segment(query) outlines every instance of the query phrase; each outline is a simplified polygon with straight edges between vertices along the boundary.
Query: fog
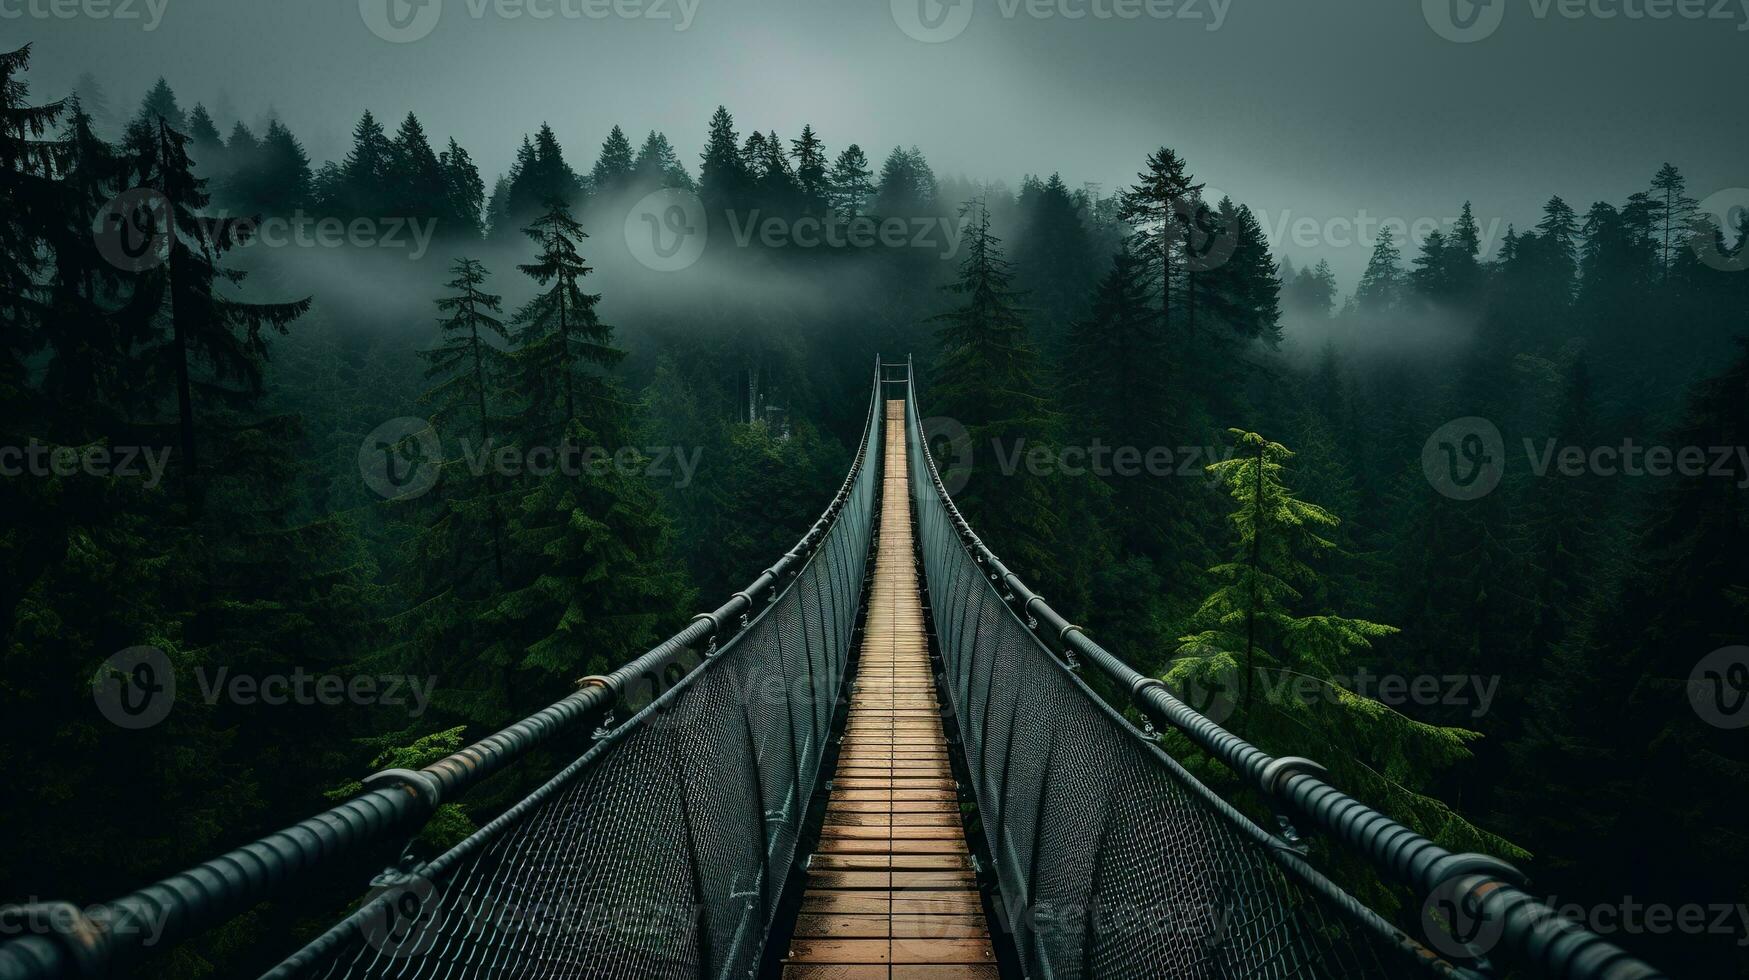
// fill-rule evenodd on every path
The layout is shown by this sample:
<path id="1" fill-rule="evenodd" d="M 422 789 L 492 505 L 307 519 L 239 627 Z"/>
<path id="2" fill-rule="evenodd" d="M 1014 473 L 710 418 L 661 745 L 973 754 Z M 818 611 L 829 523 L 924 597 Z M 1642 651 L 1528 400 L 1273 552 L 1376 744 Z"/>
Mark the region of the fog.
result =
<path id="1" fill-rule="evenodd" d="M 1698 19 L 1609 0 L 1555 6 L 1528 1 L 1475 8 L 1504 18 L 1474 42 L 1448 40 L 1442 5 L 1371 0 L 1337 5 L 1235 0 L 1140 0 L 808 2 L 797 0 L 360 0 L 317 3 L 258 0 L 3 0 L 0 27 L 8 41 L 37 44 L 36 92 L 65 93 L 82 70 L 94 72 L 118 113 L 129 113 L 157 75 L 167 77 L 186 107 L 201 100 L 220 117 L 282 117 L 318 162 L 344 156 L 352 123 L 367 108 L 391 124 L 412 109 L 435 139 L 457 137 L 489 181 L 507 169 L 521 136 L 550 120 L 576 167 L 586 170 L 613 123 L 637 138 L 653 128 L 665 132 L 695 175 L 709 114 L 720 102 L 734 112 L 741 131 L 777 129 L 787 139 L 811 122 L 833 152 L 858 141 L 877 162 L 895 145 L 919 145 L 938 173 L 1007 181 L 1054 172 L 1110 195 L 1130 181 L 1147 151 L 1165 143 L 1185 154 L 1194 172 L 1258 212 L 1296 266 L 1328 259 L 1348 292 L 1364 266 L 1377 221 L 1446 222 L 1469 197 L 1485 230 L 1534 224 L 1541 203 L 1556 192 L 1578 207 L 1638 190 L 1666 158 L 1683 169 L 1697 198 L 1741 183 L 1749 139 L 1731 103 L 1746 41 L 1749 11 L 1707 4 Z"/>

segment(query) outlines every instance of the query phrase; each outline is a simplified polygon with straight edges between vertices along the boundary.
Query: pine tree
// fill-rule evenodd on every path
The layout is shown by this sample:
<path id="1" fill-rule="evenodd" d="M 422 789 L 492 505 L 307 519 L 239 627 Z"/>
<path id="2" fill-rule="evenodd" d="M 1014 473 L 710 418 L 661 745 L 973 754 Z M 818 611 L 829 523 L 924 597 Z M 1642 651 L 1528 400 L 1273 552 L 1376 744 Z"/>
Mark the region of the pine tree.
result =
<path id="1" fill-rule="evenodd" d="M 229 166 L 225 156 L 225 146 L 217 127 L 203 104 L 197 103 L 189 115 L 189 132 L 192 142 L 192 157 L 208 179 L 222 182 L 228 174 Z"/>
<path id="2" fill-rule="evenodd" d="M 499 419 L 489 407 L 497 380 L 509 371 L 509 356 L 491 340 L 508 342 L 508 333 L 500 315 L 502 297 L 482 291 L 488 274 L 478 261 L 464 257 L 451 268 L 453 278 L 445 286 L 452 294 L 436 301 L 439 310 L 449 315 L 441 321 L 442 339 L 437 347 L 419 353 L 428 363 L 426 378 L 442 380 L 423 394 L 421 400 L 433 407 L 432 424 L 439 431 L 451 431 L 464 426 L 475 436 L 481 452 L 489 452 L 496 438 Z M 480 553 L 476 548 L 482 526 L 490 532 L 484 552 L 490 555 L 496 583 L 504 582 L 503 525 L 498 483 L 490 471 L 478 485 L 455 466 L 446 464 L 448 478 L 443 481 L 440 517 L 427 526 L 430 541 L 438 544 L 424 557 L 452 577 L 447 587 L 465 592 L 477 573 L 466 565 Z"/>
<path id="3" fill-rule="evenodd" d="M 157 139 L 160 120 L 171 129 L 180 132 L 188 131 L 188 121 L 172 89 L 164 78 L 160 77 L 144 98 L 140 107 L 127 129 L 125 141 L 130 150 L 141 156 L 151 155 Z"/>
<path id="4" fill-rule="evenodd" d="M 309 206 L 313 196 L 313 180 L 308 156 L 299 140 L 282 124 L 276 120 L 270 123 L 261 142 L 254 186 L 244 206 L 250 213 L 290 215 Z"/>
<path id="5" fill-rule="evenodd" d="M 1063 384 L 1066 406 L 1089 435 L 1102 437 L 1115 446 L 1150 447 L 1166 445 L 1165 408 L 1172 394 L 1164 371 L 1167 349 L 1149 278 L 1149 264 L 1126 244 L 1113 256 L 1112 267 L 1096 289 L 1089 314 L 1075 323 L 1069 334 Z"/>
<path id="6" fill-rule="evenodd" d="M 1223 198 L 1217 209 L 1218 234 L 1230 242 L 1220 248 L 1231 253 L 1200 275 L 1210 314 L 1229 329 L 1229 337 L 1262 342 L 1274 348 L 1280 341 L 1280 283 L 1265 231 L 1248 207 L 1234 204 L 1230 198 Z"/>
<path id="7" fill-rule="evenodd" d="M 634 163 L 632 147 L 620 126 L 614 125 L 604 142 L 590 177 L 590 185 L 592 192 L 598 195 L 615 194 L 622 190 L 634 171 Z"/>
<path id="8" fill-rule="evenodd" d="M 1423 243 L 1420 253 L 1414 261 L 1408 280 L 1421 297 L 1434 301 L 1448 301 L 1453 299 L 1456 291 L 1455 284 L 1450 276 L 1449 257 L 1450 252 L 1444 233 L 1433 229 Z"/>
<path id="9" fill-rule="evenodd" d="M 724 106 L 719 105 L 712 116 L 701 166 L 699 183 L 700 193 L 708 213 L 714 216 L 743 207 L 748 191 L 749 176 L 742 159 L 739 139 L 734 128 L 733 118 Z"/>
<path id="10" fill-rule="evenodd" d="M 523 400 L 519 433 L 532 441 L 562 435 L 572 422 L 601 416 L 607 391 L 585 373 L 587 368 L 607 369 L 617 364 L 625 354 L 611 345 L 613 329 L 600 321 L 594 309 L 601 296 L 582 292 L 580 282 L 592 271 L 579 254 L 578 243 L 587 236 L 562 200 L 553 199 L 544 214 L 523 230 L 542 252 L 538 260 L 518 267 L 543 290 L 518 311 L 513 321 L 515 350 L 509 367 L 515 380 L 512 387 Z"/>
<path id="11" fill-rule="evenodd" d="M 786 216 L 796 216 L 800 205 L 800 192 L 795 172 L 789 161 L 785 142 L 773 131 L 755 143 L 749 143 L 749 168 L 757 177 L 759 192 L 766 207 Z"/>
<path id="12" fill-rule="evenodd" d="M 1341 521 L 1326 509 L 1298 498 L 1284 482 L 1290 450 L 1255 433 L 1234 429 L 1236 455 L 1208 467 L 1238 506 L 1228 517 L 1235 534 L 1234 558 L 1209 570 L 1221 584 L 1204 600 L 1197 616 L 1201 630 L 1181 637 L 1178 655 L 1164 678 L 1178 689 L 1231 695 L 1229 728 L 1276 755 L 1310 755 L 1330 766 L 1334 781 L 1383 804 L 1383 810 L 1447 846 L 1478 848 L 1516 857 L 1523 851 L 1472 826 L 1442 803 L 1418 791 L 1434 773 L 1469 757 L 1468 743 L 1480 736 L 1475 732 L 1420 723 L 1340 683 L 1357 669 L 1375 641 L 1399 632 L 1393 627 L 1304 608 L 1322 584 L 1311 562 L 1336 547 L 1329 535 Z"/>
<path id="13" fill-rule="evenodd" d="M 875 192 L 868 159 L 859 145 L 851 144 L 837 156 L 831 172 L 830 183 L 833 205 L 840 217 L 847 219 L 859 216 Z"/>
<path id="14" fill-rule="evenodd" d="M 91 119 L 91 129 L 101 138 L 107 138 L 106 134 L 112 133 L 115 122 L 113 107 L 106 91 L 92 72 L 88 70 L 81 72 L 74 84 L 72 94 L 81 104 Z"/>
<path id="15" fill-rule="evenodd" d="M 873 213 L 885 217 L 914 217 L 928 214 L 934 205 L 936 189 L 934 177 L 922 155 L 913 148 L 896 147 L 884 162 L 880 174 L 878 189 L 872 209 Z"/>
<path id="16" fill-rule="evenodd" d="M 150 356 L 166 361 L 176 397 L 182 465 L 187 476 L 197 475 L 195 390 L 220 397 L 253 397 L 262 391 L 262 366 L 268 351 L 265 332 L 286 333 L 289 325 L 309 309 L 310 300 L 268 304 L 246 303 L 216 294 L 213 287 L 221 280 L 234 286 L 246 279 L 246 273 L 221 267 L 220 258 L 239 243 L 236 223 L 203 219 L 197 215 L 209 202 L 204 180 L 194 177 L 186 150 L 189 139 L 160 121 L 153 168 L 146 186 L 161 194 L 168 210 L 168 260 L 153 274 L 162 276 L 169 304 L 163 315 L 165 332 Z M 232 380 L 244 384 L 241 393 L 223 386 Z M 204 366 L 209 377 L 195 378 L 197 363 Z"/>
<path id="17" fill-rule="evenodd" d="M 356 125 L 353 134 L 353 147 L 341 165 L 344 183 L 342 199 L 343 217 L 368 217 L 384 215 L 392 208 L 396 193 L 393 183 L 394 148 L 384 129 L 367 109 Z"/>
<path id="18" fill-rule="evenodd" d="M 31 49 L 27 46 L 0 54 L 0 253 L 6 260 L 0 262 L 0 410 L 8 420 L 24 420 L 28 408 L 26 359 L 41 345 L 45 311 L 39 274 L 45 262 L 41 248 L 62 216 L 57 213 L 60 202 L 51 182 L 57 168 L 56 147 L 44 137 L 66 106 L 60 102 L 37 106 L 28 105 L 28 84 L 18 77 L 29 68 Z"/>
<path id="19" fill-rule="evenodd" d="M 692 190 L 694 183 L 666 136 L 658 131 L 651 131 L 640 148 L 633 165 L 634 183 L 640 191 L 647 191 L 667 187 Z"/>
<path id="20" fill-rule="evenodd" d="M 1354 302 L 1359 312 L 1368 315 L 1388 314 L 1396 311 L 1402 303 L 1405 284 L 1405 276 L 1401 267 L 1401 254 L 1395 242 L 1392 230 L 1387 227 L 1381 229 L 1365 270 L 1356 288 Z"/>
<path id="21" fill-rule="evenodd" d="M 1542 219 L 1536 228 L 1542 242 L 1549 276 L 1563 307 L 1569 304 L 1577 284 L 1579 223 L 1575 211 L 1558 196 L 1553 196 L 1544 206 Z"/>
<path id="22" fill-rule="evenodd" d="M 525 147 L 518 155 L 506 201 L 502 224 L 495 224 L 507 238 L 513 229 L 525 227 L 528 223 L 549 212 L 554 201 L 560 202 L 568 208 L 581 205 L 584 191 L 582 180 L 569 165 L 551 127 L 544 122 L 531 143 L 525 141 Z"/>
<path id="23" fill-rule="evenodd" d="M 137 289 L 135 281 L 104 256 L 92 232 L 109 202 L 126 186 L 126 166 L 113 149 L 96 134 L 94 121 L 77 98 L 68 103 L 58 154 L 60 180 L 55 184 L 63 217 L 46 238 L 54 260 L 48 284 L 48 305 L 57 328 L 44 334 L 51 354 L 42 383 L 43 393 L 62 406 L 63 415 L 80 414 L 89 425 L 69 430 L 69 436 L 93 437 L 115 433 L 117 422 L 134 406 L 131 393 L 139 384 L 129 353 L 149 328 L 148 320 L 155 298 L 151 289 Z"/>
<path id="24" fill-rule="evenodd" d="M 1280 295 L 1284 309 L 1290 314 L 1325 321 L 1334 314 L 1337 285 L 1334 273 L 1326 260 L 1322 260 L 1314 267 L 1300 269 L 1294 273 L 1284 258 L 1283 273 L 1278 277 L 1282 284 Z"/>
<path id="25" fill-rule="evenodd" d="M 1666 162 L 1655 175 L 1651 183 L 1656 209 L 1656 234 L 1660 247 L 1660 267 L 1667 282 L 1674 268 L 1679 252 L 1684 247 L 1687 231 L 1695 213 L 1697 202 L 1686 195 L 1686 180 L 1677 168 Z"/>
<path id="26" fill-rule="evenodd" d="M 1018 278 L 1027 284 L 1041 344 L 1048 352 L 1057 350 L 1070 323 L 1085 312 L 1087 297 L 1099 280 L 1099 272 L 1092 262 L 1094 252 L 1082 214 L 1081 203 L 1056 173 L 1043 182 L 1029 181 L 1019 200 L 1021 231 L 1015 253 L 1015 270 Z"/>
<path id="27" fill-rule="evenodd" d="M 1162 312 L 1162 321 L 1169 343 L 1173 341 L 1172 310 L 1175 284 L 1181 275 L 1182 251 L 1188 238 L 1187 228 L 1202 187 L 1186 171 L 1185 161 L 1169 148 L 1162 147 L 1147 158 L 1146 168 L 1138 174 L 1138 183 L 1121 194 L 1119 213 L 1120 219 L 1137 227 L 1137 252 L 1150 257 L 1155 264 Z"/>
<path id="28" fill-rule="evenodd" d="M 390 145 L 387 172 L 392 192 L 388 211 L 393 217 L 419 221 L 455 222 L 456 218 L 450 207 L 450 186 L 439 159 L 422 126 L 413 113 L 409 112 L 401 124 Z"/>
<path id="29" fill-rule="evenodd" d="M 482 237 L 485 202 L 484 183 L 478 170 L 467 151 L 452 137 L 438 161 L 444 187 L 447 209 L 443 230 L 458 237 L 473 240 Z"/>
<path id="30" fill-rule="evenodd" d="M 989 213 L 980 200 L 961 207 L 959 217 L 967 220 L 965 252 L 956 281 L 942 288 L 962 301 L 958 307 L 933 317 L 941 357 L 928 400 L 936 411 L 963 424 L 970 439 L 973 459 L 961 503 L 1004 544 L 1016 567 L 1042 571 L 1047 567 L 1059 522 L 1043 480 L 1021 472 L 1002 472 L 1000 459 L 984 459 L 985 446 L 993 453 L 1049 443 L 1054 421 L 1039 390 L 1036 361 L 1000 240 L 991 232 Z"/>
<path id="31" fill-rule="evenodd" d="M 805 124 L 800 137 L 790 143 L 790 152 L 796 161 L 795 174 L 801 209 L 804 214 L 821 215 L 827 212 L 830 206 L 831 189 L 827 174 L 827 164 L 823 144 L 809 125 Z"/>

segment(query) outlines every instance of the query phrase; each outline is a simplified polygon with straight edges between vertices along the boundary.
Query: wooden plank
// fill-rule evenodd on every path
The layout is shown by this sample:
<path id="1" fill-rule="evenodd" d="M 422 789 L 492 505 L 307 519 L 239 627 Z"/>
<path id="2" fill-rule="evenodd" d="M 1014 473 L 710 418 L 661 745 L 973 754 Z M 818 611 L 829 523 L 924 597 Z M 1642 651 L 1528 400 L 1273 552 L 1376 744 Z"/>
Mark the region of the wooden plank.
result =
<path id="1" fill-rule="evenodd" d="M 881 526 L 864 635 L 818 848 L 808 865 L 807 885 L 782 976 L 792 980 L 997 980 L 989 930 L 965 840 L 959 799 L 942 724 L 945 714 L 928 651 L 914 563 L 902 402 L 889 400 Z"/>

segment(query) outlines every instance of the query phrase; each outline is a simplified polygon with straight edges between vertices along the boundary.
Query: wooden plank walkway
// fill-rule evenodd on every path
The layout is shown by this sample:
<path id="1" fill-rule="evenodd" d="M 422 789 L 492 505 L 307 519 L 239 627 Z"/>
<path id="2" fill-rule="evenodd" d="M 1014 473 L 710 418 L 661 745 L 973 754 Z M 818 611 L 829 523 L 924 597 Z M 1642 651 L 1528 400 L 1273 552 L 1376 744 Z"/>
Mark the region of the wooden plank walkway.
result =
<path id="1" fill-rule="evenodd" d="M 997 980 L 997 967 L 963 832 L 929 660 L 913 557 L 903 400 L 886 401 L 885 473 L 877 557 L 859 668 L 819 846 L 813 858 L 783 976 L 795 980 Z"/>

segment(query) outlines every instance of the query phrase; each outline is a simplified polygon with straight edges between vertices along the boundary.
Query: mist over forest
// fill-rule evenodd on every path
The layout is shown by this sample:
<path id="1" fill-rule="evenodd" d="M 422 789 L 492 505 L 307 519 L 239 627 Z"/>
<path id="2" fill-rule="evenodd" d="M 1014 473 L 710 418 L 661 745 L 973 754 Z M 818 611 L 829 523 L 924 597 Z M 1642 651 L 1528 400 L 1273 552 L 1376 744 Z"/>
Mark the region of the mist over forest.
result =
<path id="1" fill-rule="evenodd" d="M 809 98 L 731 99 L 682 123 L 631 93 L 583 59 L 571 68 L 589 126 L 518 90 L 516 64 L 495 60 L 464 110 L 417 111 L 405 80 L 349 84 L 344 114 L 288 89 L 285 116 L 222 65 L 85 58 L 57 23 L 46 46 L 15 18 L 0 41 L 0 625 L 0 903 L 110 899 L 353 796 L 373 771 L 422 768 L 641 656 L 755 579 L 811 528 L 857 458 L 876 363 L 910 361 L 930 449 L 959 511 L 1011 571 L 1126 663 L 1266 753 L 1321 762 L 1332 784 L 1445 848 L 1510 861 L 1557 907 L 1705 909 L 1702 929 L 1580 923 L 1681 977 L 1749 977 L 1749 742 L 1749 197 L 1738 151 L 1695 135 L 1688 107 L 1598 153 L 1512 130 L 1524 163 L 1466 180 L 1435 159 L 1421 172 L 1381 149 L 1393 201 L 1346 219 L 1257 178 L 1271 167 L 1313 186 L 1323 161 L 1235 159 L 1215 126 L 1155 124 L 1058 95 L 1063 133 L 996 134 L 986 157 L 966 131 L 1004 128 L 1002 102 L 967 78 L 933 105 L 907 100 L 916 135 L 843 91 L 846 109 L 799 117 Z M 360 881 L 342 879 L 255 907 L 127 975 L 179 978 L 259 974 L 355 907 Z M 592 733 L 572 730 L 434 814 L 409 849 L 429 861 L 488 825 L 590 748 Z M 1397 929 L 1423 936 L 1422 900 L 1354 854 L 1318 839 L 1307 860 Z M 150 656 L 175 675 L 175 710 L 142 724 L 93 707 L 93 680 Z M 1181 731 L 1167 730 L 1158 746 L 1258 827 L 1278 828 L 1272 802 Z M 1126 692 L 1077 665 L 1090 689 L 1152 734 Z M 1123 130 L 1124 155 L 1078 145 L 1088 129 Z M 367 682 L 373 697 L 321 697 L 321 677 Z M 262 702 L 261 677 L 293 678 L 285 703 Z M 985 56 L 989 24 L 974 19 L 965 49 Z M 357 31 L 330 57 L 348 79 Z M 1454 74 L 1411 81 L 1442 93 Z"/>

